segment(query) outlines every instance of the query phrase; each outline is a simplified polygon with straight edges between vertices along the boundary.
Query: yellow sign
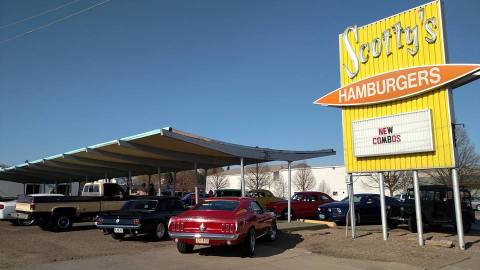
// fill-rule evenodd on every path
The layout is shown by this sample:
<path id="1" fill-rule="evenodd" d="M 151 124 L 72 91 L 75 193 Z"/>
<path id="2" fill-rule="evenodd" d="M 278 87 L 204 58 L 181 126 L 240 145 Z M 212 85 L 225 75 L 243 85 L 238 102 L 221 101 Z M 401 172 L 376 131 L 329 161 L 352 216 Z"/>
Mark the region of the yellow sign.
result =
<path id="1" fill-rule="evenodd" d="M 455 167 L 455 160 L 452 136 L 452 122 L 450 90 L 443 86 L 437 89 L 403 99 L 374 104 L 342 107 L 342 113 L 345 162 L 348 173 L 407 170 Z M 375 75 L 406 68 L 442 64 L 446 63 L 441 4 L 440 1 L 434 1 L 361 27 L 353 26 L 347 28 L 339 37 L 341 88 Z M 364 147 L 373 147 L 367 153 L 389 153 L 385 154 L 363 156 L 355 155 L 356 142 Z M 423 119 L 420 125 L 415 123 L 413 116 L 424 110 L 430 119 Z M 415 149 L 408 149 L 409 145 L 420 145 L 433 146 Z M 353 124 L 361 121 L 363 129 L 353 128 Z M 409 138 L 420 142 L 401 145 Z M 395 121 L 389 122 L 387 116 L 395 115 Z M 417 134 L 426 134 L 424 139 Z M 382 147 L 391 147 L 383 152 Z M 390 146 L 395 143 L 399 146 Z M 396 152 L 397 148 L 402 150 Z"/>

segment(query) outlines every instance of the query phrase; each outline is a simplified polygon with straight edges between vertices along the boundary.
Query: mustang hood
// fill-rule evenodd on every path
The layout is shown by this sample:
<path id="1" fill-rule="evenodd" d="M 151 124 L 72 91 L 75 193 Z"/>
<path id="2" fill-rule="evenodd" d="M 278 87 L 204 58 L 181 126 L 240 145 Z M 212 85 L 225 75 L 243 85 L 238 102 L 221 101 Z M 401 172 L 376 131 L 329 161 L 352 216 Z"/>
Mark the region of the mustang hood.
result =
<path id="1" fill-rule="evenodd" d="M 325 208 L 348 208 L 349 206 L 349 202 L 347 201 L 341 201 L 337 202 L 332 202 L 324 204 L 318 207 Z"/>

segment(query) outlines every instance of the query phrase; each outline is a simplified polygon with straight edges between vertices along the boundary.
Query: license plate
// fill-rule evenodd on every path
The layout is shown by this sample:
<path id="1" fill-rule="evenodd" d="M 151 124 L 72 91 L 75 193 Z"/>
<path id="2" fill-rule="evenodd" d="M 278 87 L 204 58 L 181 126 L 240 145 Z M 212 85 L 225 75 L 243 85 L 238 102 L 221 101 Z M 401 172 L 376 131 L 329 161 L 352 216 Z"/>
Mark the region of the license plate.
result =
<path id="1" fill-rule="evenodd" d="M 319 219 L 325 219 L 325 215 L 323 214 L 319 214 Z"/>
<path id="2" fill-rule="evenodd" d="M 201 244 L 208 245 L 209 243 L 209 239 L 205 238 L 196 238 L 196 244 Z"/>
<path id="3" fill-rule="evenodd" d="M 114 233 L 123 233 L 123 228 L 114 228 Z"/>

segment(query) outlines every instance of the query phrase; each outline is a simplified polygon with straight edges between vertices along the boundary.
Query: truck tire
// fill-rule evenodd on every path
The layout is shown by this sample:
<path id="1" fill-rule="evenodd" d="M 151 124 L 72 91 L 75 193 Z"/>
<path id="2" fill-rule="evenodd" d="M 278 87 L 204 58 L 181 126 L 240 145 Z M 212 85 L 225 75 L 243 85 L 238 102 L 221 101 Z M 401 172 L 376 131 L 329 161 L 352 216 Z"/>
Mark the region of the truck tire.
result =
<path id="1" fill-rule="evenodd" d="M 190 253 L 193 251 L 194 247 L 194 245 L 185 243 L 185 242 L 180 241 L 178 242 L 177 243 L 177 250 L 181 253 L 183 254 Z"/>
<path id="2" fill-rule="evenodd" d="M 154 224 L 152 235 L 156 240 L 161 240 L 165 238 L 168 234 L 167 229 L 167 227 L 164 222 L 160 222 L 156 224 Z"/>
<path id="3" fill-rule="evenodd" d="M 44 216 L 40 216 L 36 221 L 37 221 L 37 225 L 43 230 L 49 231 L 52 230 L 52 226 L 51 219 L 49 215 L 42 215 Z"/>
<path id="4" fill-rule="evenodd" d="M 53 214 L 52 218 L 54 229 L 57 231 L 66 231 L 72 228 L 73 224 L 73 218 L 69 215 L 65 213 L 56 213 L 54 214 Z"/>

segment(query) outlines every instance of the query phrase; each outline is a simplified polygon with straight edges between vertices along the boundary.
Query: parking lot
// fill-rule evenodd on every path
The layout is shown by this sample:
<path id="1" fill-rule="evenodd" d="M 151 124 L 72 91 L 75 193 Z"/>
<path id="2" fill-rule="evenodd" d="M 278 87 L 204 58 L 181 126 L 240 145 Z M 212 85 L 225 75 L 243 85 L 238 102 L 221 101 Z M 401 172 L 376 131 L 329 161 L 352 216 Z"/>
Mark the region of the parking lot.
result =
<path id="1" fill-rule="evenodd" d="M 477 269 L 480 264 L 480 224 L 475 224 L 474 230 L 466 236 L 467 250 L 461 251 L 455 248 L 428 246 L 421 248 L 417 246 L 415 235 L 402 228 L 391 231 L 389 240 L 385 243 L 381 239 L 381 231 L 379 225 L 359 226 L 359 238 L 353 241 L 345 235 L 344 227 L 316 230 L 306 230 L 281 234 L 276 242 L 266 242 L 260 241 L 254 258 L 242 258 L 240 252 L 233 247 L 223 248 L 197 247 L 193 254 L 182 255 L 178 253 L 173 242 L 169 240 L 154 241 L 146 237 L 117 241 L 95 229 L 91 223 L 76 224 L 73 231 L 60 233 L 42 231 L 37 227 L 15 227 L 4 221 L 0 225 L 0 254 L 1 268 L 14 269 L 156 269 L 160 266 L 164 269 L 183 269 L 193 266 L 199 269 L 236 269 L 240 267 L 248 269 L 290 269 L 300 267 L 310 269 L 320 265 L 337 269 L 471 269 Z M 455 231 L 446 228 L 440 232 L 426 232 L 425 238 L 452 240 L 456 241 Z"/>

